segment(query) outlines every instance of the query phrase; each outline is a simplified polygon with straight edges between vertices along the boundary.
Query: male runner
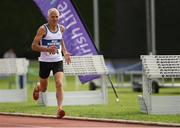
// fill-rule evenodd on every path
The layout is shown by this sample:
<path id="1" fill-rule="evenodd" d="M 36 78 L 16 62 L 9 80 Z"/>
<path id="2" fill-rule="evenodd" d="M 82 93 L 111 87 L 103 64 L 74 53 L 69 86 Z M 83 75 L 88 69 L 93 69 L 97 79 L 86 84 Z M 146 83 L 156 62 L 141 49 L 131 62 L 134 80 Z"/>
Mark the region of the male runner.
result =
<path id="1" fill-rule="evenodd" d="M 40 81 L 38 85 L 34 88 L 33 95 L 34 100 L 38 100 L 40 91 L 41 92 L 45 92 L 47 90 L 48 82 L 48 78 L 51 70 L 53 71 L 54 79 L 55 77 L 56 93 L 57 103 L 58 107 L 57 112 L 57 116 L 58 118 L 62 118 L 65 114 L 65 113 L 62 107 L 63 97 L 64 92 L 63 87 L 63 81 L 62 83 L 63 77 L 63 60 L 62 53 L 63 53 L 65 60 L 67 64 L 71 63 L 71 60 L 70 55 L 67 51 L 62 37 L 63 33 L 65 30 L 64 26 L 58 24 L 58 21 L 60 17 L 59 11 L 55 8 L 52 8 L 48 10 L 48 23 L 44 24 L 45 25 L 40 26 L 34 39 L 32 45 L 32 50 L 40 52 L 39 63 L 39 73 Z"/>

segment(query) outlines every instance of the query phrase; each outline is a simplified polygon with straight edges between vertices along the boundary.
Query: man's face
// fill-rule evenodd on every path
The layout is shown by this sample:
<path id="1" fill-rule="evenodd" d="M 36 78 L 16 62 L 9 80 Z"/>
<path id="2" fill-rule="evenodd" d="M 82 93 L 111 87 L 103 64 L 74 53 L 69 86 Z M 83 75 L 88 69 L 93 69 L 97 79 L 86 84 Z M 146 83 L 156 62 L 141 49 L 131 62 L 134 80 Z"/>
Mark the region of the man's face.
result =
<path id="1" fill-rule="evenodd" d="M 59 18 L 59 16 L 57 12 L 53 11 L 53 13 L 52 11 L 48 18 L 49 23 L 53 25 L 57 25 Z"/>

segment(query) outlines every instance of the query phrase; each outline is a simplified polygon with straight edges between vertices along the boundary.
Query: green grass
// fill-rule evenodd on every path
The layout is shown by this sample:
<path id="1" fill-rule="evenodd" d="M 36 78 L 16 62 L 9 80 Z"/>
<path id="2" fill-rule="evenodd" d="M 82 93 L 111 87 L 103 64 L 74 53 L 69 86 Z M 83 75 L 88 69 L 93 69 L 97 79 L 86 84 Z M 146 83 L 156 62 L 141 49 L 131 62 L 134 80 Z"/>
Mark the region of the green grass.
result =
<path id="1" fill-rule="evenodd" d="M 145 121 L 151 121 L 175 123 L 180 123 L 180 115 L 147 115 L 140 112 L 139 107 L 137 100 L 137 95 L 141 94 L 139 93 L 134 93 L 131 88 L 118 88 L 117 91 L 120 98 L 120 102 L 118 103 L 115 102 L 115 98 L 112 89 L 109 89 L 108 93 L 109 95 L 109 101 L 107 105 L 99 105 L 79 106 L 64 106 L 64 108 L 68 116 L 92 117 L 100 118 L 121 119 Z M 16 112 L 22 113 L 41 114 L 54 115 L 56 112 L 56 107 L 46 107 L 37 105 L 36 102 L 33 101 L 31 97 L 32 91 L 32 89 L 28 89 L 28 102 L 20 103 L 1 103 L 0 106 L 0 112 L 5 112 L 18 113 Z M 164 90 L 165 93 L 168 90 Z"/>
<path id="2" fill-rule="evenodd" d="M 77 106 L 64 106 L 64 108 L 68 116 L 92 117 L 100 118 L 121 119 L 131 120 L 148 121 L 158 122 L 173 123 L 180 123 L 180 115 L 147 115 L 143 113 L 140 112 L 140 108 L 136 97 L 142 93 L 136 93 L 132 91 L 132 88 L 119 88 L 118 87 L 117 92 L 120 98 L 120 102 L 115 102 L 115 97 L 113 92 L 111 88 L 109 88 L 108 91 L 108 97 L 109 101 L 107 105 L 99 105 Z M 27 87 L 28 91 L 28 102 L 18 103 L 0 103 L 0 112 L 22 113 L 38 114 L 55 115 L 56 113 L 56 107 L 46 107 L 37 105 L 37 103 L 32 100 L 32 94 L 33 86 L 36 82 L 38 77 L 31 74 L 29 77 L 32 79 L 28 78 L 28 83 Z M 158 95 L 168 95 L 166 94 L 174 95 L 178 95 L 180 94 L 180 90 L 176 88 L 164 88 L 160 89 L 160 94 L 155 94 Z M 65 91 L 68 91 L 77 90 L 74 82 L 74 78 L 73 77 L 69 77 L 68 76 L 67 81 L 68 86 L 64 86 Z M 1 89 L 8 88 L 8 80 L 6 79 L 0 81 L 0 87 Z M 54 86 L 54 82 L 53 78 L 49 78 L 49 86 L 48 90 L 50 91 L 54 91 L 55 90 Z M 88 90 L 88 86 L 86 85 L 80 85 L 79 90 Z M 37 70 L 37 66 L 35 65 L 34 67 L 30 66 Z M 31 83 L 32 80 L 35 81 L 35 82 Z"/>

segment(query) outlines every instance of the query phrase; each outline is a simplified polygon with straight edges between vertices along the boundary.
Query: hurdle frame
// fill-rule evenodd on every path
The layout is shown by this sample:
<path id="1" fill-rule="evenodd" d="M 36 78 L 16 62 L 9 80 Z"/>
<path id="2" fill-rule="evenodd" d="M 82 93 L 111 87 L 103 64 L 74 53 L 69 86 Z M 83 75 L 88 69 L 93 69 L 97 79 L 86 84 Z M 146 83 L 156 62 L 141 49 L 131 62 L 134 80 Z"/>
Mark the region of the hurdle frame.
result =
<path id="1" fill-rule="evenodd" d="M 15 89 L 6 89 L 0 90 L 0 103 L 11 102 L 23 102 L 27 101 L 27 96 L 26 79 L 26 75 L 28 71 L 28 69 L 29 61 L 27 59 L 23 58 L 4 58 L 0 59 L 0 76 L 7 76 L 16 75 L 16 79 L 20 77 L 21 77 L 21 83 L 22 81 L 23 88 L 20 88 L 20 85 L 15 87 L 17 88 Z"/>
<path id="2" fill-rule="evenodd" d="M 143 73 L 143 95 L 139 95 L 138 98 L 138 99 L 140 106 L 141 112 L 149 114 L 180 114 L 180 96 L 156 96 L 152 95 L 152 82 L 154 79 L 165 78 L 180 78 L 180 70 L 178 70 L 178 72 L 166 72 L 165 70 L 161 70 L 162 65 L 160 64 L 168 64 L 164 62 L 178 62 L 173 60 L 179 60 L 180 62 L 180 55 L 141 55 L 141 58 L 143 66 L 142 75 Z M 174 69 L 178 68 L 180 69 L 180 65 L 178 63 Z M 161 59 L 160 63 L 157 64 L 158 60 L 158 58 L 162 58 Z M 173 69 L 174 68 L 170 66 L 172 65 L 168 65 L 169 69 Z M 176 59 L 171 59 L 174 57 Z M 158 66 L 161 65 L 160 67 Z"/>

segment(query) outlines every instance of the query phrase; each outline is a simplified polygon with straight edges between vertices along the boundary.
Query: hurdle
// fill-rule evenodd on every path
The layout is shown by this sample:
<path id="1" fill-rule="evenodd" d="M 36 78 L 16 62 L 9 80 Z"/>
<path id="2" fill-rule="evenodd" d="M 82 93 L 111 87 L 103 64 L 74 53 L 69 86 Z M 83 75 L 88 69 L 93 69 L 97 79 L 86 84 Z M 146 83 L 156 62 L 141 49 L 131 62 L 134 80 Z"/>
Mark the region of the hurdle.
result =
<path id="1" fill-rule="evenodd" d="M 65 90 L 64 96 L 63 105 L 83 105 L 102 104 L 106 104 L 107 102 L 107 94 L 105 77 L 108 73 L 108 71 L 105 65 L 104 59 L 102 55 L 93 55 L 89 56 L 71 56 L 71 59 L 72 63 L 68 65 L 63 60 L 64 68 L 64 74 L 67 76 L 71 76 L 75 75 L 75 76 L 94 75 L 100 75 L 101 83 L 101 88 L 100 90 L 92 91 L 76 91 L 66 92 Z M 54 92 L 41 92 L 39 97 L 38 102 L 40 105 L 51 106 L 57 106 L 56 95 L 56 93 Z"/>
<path id="2" fill-rule="evenodd" d="M 17 79 L 18 77 L 20 81 L 19 84 L 22 84 L 20 88 L 20 85 L 16 86 L 16 89 L 6 89 L 0 90 L 0 101 L 1 103 L 8 102 L 23 102 L 27 100 L 26 83 L 26 76 L 28 69 L 29 61 L 24 58 L 4 58 L 0 59 L 0 77 L 7 76 L 16 75 Z"/>
<path id="3" fill-rule="evenodd" d="M 180 78 L 180 55 L 141 55 L 141 58 L 143 67 L 142 71 L 143 77 L 143 94 L 138 96 L 139 104 L 140 104 L 141 112 L 149 114 L 180 114 L 180 96 L 176 95 L 177 96 L 153 96 L 152 93 L 152 82 L 154 79 L 165 78 Z"/>

